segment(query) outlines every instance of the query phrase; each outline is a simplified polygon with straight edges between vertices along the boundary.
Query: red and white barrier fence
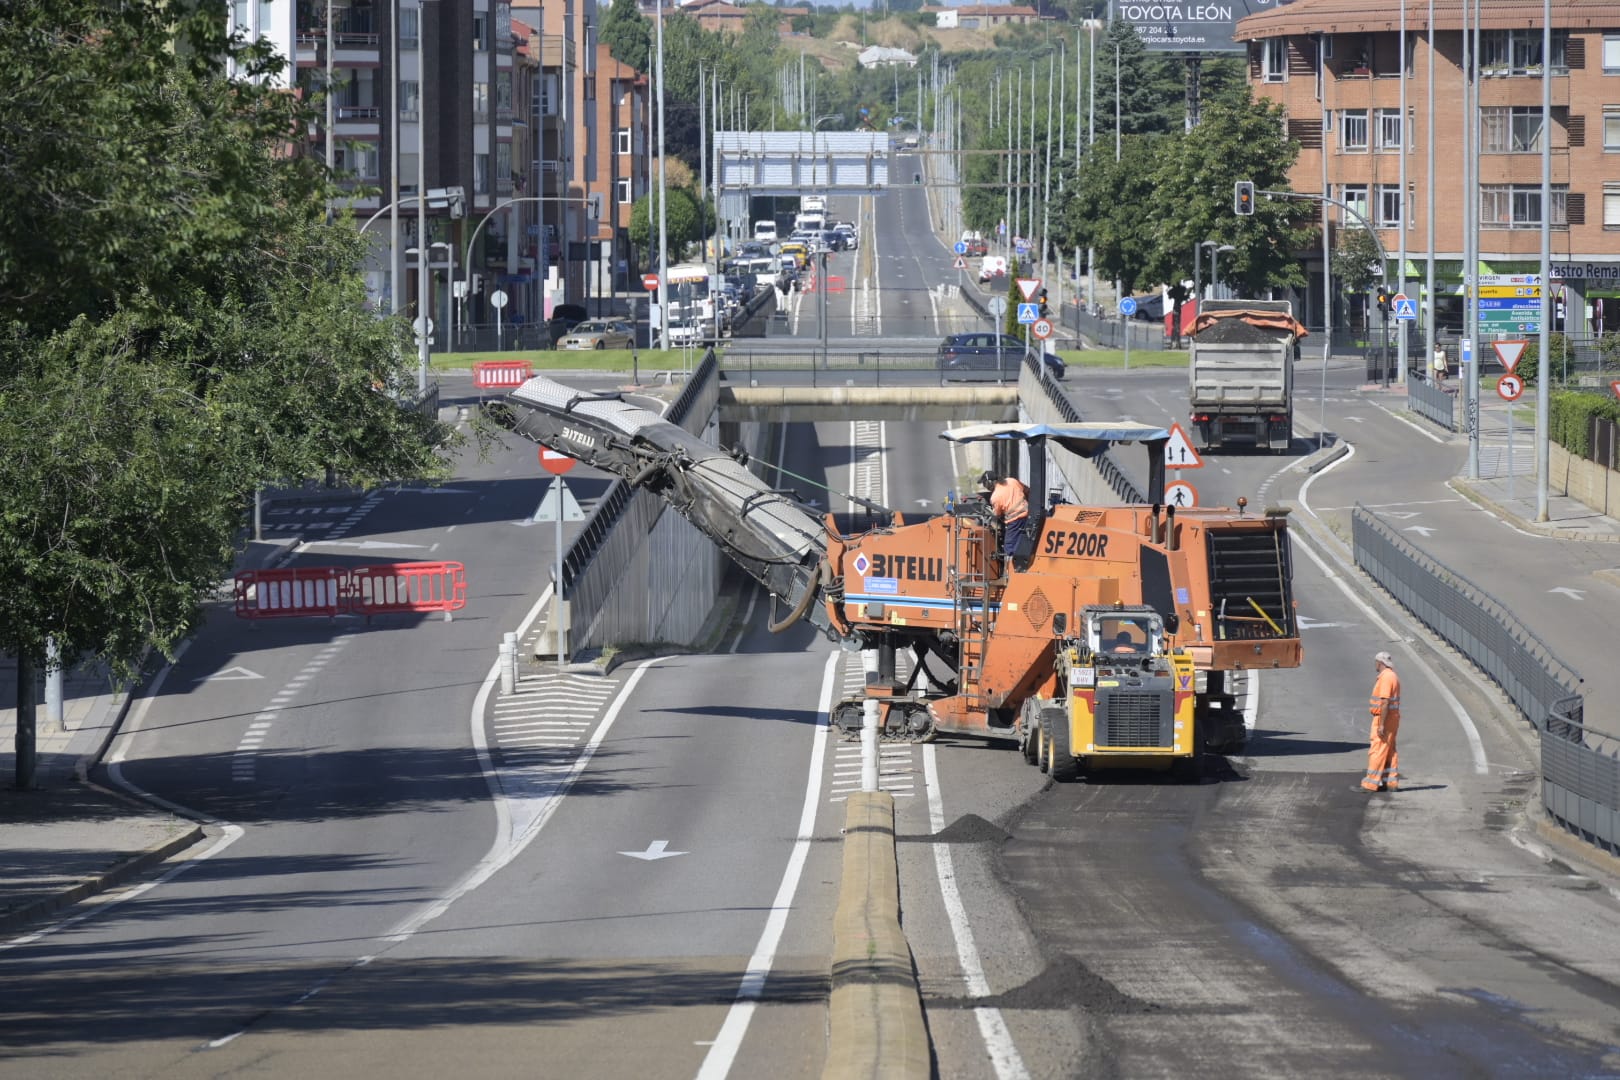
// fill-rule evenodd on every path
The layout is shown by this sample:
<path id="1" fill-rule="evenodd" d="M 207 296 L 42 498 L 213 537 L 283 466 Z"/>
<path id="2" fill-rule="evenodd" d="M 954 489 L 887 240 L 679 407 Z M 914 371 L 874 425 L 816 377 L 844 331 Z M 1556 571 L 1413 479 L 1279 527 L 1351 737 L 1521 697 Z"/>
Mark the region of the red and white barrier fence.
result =
<path id="1" fill-rule="evenodd" d="M 368 617 L 379 614 L 444 612 L 447 619 L 452 612 L 466 607 L 466 582 L 464 565 L 458 562 L 426 562 L 375 565 L 350 568 L 323 567 L 241 571 L 234 576 L 235 613 L 242 618 L 259 619 L 350 614 Z"/>
<path id="2" fill-rule="evenodd" d="M 480 361 L 473 365 L 474 385 L 477 389 L 513 388 L 520 386 L 533 376 L 533 369 L 529 361 Z"/>

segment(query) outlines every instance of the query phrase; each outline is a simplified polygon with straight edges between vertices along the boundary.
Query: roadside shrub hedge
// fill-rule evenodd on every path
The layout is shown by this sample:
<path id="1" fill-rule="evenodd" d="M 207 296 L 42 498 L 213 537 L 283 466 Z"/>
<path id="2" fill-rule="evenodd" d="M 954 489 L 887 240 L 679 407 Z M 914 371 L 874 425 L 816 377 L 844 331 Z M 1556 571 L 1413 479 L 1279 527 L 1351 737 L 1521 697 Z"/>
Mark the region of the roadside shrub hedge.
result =
<path id="1" fill-rule="evenodd" d="M 1548 402 L 1550 437 L 1575 456 L 1591 459 L 1591 418 L 1595 417 L 1620 424 L 1620 403 L 1609 395 L 1576 391 L 1560 391 L 1553 393 Z"/>

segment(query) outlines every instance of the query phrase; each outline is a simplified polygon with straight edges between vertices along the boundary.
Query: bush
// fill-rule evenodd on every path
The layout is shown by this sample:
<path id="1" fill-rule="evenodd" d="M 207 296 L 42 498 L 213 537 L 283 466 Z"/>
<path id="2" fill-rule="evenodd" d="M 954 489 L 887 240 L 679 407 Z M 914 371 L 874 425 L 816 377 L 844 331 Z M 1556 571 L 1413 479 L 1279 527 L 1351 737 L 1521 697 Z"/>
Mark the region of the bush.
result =
<path id="1" fill-rule="evenodd" d="M 1539 336 L 1532 336 L 1519 361 L 1514 369 L 1514 373 L 1522 377 L 1527 385 L 1536 381 L 1539 374 Z M 1551 333 L 1549 340 L 1549 353 L 1552 364 L 1552 371 L 1555 376 L 1561 376 L 1567 364 L 1573 357 L 1573 350 L 1566 335 L 1561 333 Z"/>
<path id="2" fill-rule="evenodd" d="M 1620 423 L 1620 403 L 1604 393 L 1562 391 L 1554 393 L 1549 400 L 1549 437 L 1574 455 L 1585 459 L 1591 456 L 1590 437 L 1590 418 L 1597 417 Z M 1522 359 L 1516 371 L 1523 368 Z"/>

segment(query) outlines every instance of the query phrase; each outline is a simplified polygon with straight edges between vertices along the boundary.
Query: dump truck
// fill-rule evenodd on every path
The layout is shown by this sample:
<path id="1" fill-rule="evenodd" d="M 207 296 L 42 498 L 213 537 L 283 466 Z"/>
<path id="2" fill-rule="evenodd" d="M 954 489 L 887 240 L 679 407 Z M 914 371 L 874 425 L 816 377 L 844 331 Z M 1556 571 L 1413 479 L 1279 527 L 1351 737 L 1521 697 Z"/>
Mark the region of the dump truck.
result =
<path id="1" fill-rule="evenodd" d="M 1167 430 L 1146 423 L 980 424 L 943 432 L 952 443 L 1017 440 L 1028 453 L 1031 492 L 1045 492 L 1048 443 L 1088 457 L 1119 443 L 1147 444 L 1150 501 L 1139 505 L 1083 506 L 1030 498 L 1031 523 L 1017 551 L 1005 555 L 994 516 L 983 497 L 951 500 L 943 513 L 912 517 L 857 497 L 877 524 L 855 530 L 753 474 L 742 452 L 727 452 L 614 395 L 591 395 L 536 376 L 506 398 L 508 422 L 521 434 L 660 495 L 771 593 L 773 633 L 805 621 L 845 648 L 874 651 L 876 669 L 862 694 L 834 704 L 830 721 L 845 733 L 857 734 L 873 711 L 883 738 L 924 742 L 943 733 L 1014 742 L 1062 781 L 1087 770 L 1131 766 L 1199 770 L 1206 752 L 1230 752 L 1241 746 L 1246 731 L 1226 676 L 1236 670 L 1298 667 L 1303 657 L 1294 606 L 1286 511 L 1197 508 L 1180 511 L 1163 500 Z M 1131 659 L 1100 644 L 1103 631 L 1134 624 L 1139 652 Z M 896 675 L 901 649 L 915 660 L 904 680 Z M 1062 738 L 1055 732 L 1053 710 L 1067 717 Z"/>
<path id="2" fill-rule="evenodd" d="M 1245 444 L 1280 452 L 1288 448 L 1291 440 L 1294 391 L 1294 363 L 1298 355 L 1298 344 L 1308 331 L 1294 318 L 1288 301 L 1231 300 L 1203 302 L 1192 325 L 1189 370 L 1191 436 L 1199 450 L 1217 449 L 1233 444 Z"/>

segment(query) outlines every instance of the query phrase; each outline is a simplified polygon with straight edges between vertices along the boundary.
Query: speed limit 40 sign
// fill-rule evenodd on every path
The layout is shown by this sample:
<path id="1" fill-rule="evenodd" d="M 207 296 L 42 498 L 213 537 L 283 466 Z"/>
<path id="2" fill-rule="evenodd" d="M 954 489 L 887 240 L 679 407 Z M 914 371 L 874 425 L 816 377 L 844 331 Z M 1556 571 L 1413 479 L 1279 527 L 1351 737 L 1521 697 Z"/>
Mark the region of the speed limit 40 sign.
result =
<path id="1" fill-rule="evenodd" d="M 1036 338 L 1040 340 L 1045 340 L 1051 336 L 1054 330 L 1052 323 L 1048 320 L 1044 318 L 1039 318 L 1031 326 L 1031 331 Z"/>

